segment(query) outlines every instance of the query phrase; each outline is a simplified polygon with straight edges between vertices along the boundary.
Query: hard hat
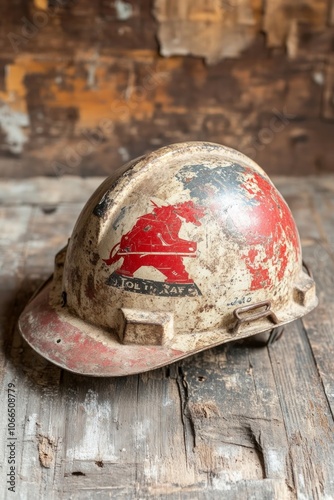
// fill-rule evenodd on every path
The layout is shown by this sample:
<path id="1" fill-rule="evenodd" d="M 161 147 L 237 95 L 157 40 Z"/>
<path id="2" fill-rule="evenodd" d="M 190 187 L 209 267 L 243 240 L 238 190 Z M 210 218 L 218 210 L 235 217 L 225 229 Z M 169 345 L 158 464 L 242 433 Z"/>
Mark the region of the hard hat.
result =
<path id="1" fill-rule="evenodd" d="M 159 367 L 219 344 L 277 328 L 305 315 L 317 305 L 314 280 L 303 270 L 300 242 L 296 226 L 288 206 L 263 170 L 253 161 L 237 151 L 217 144 L 202 142 L 187 142 L 166 147 L 130 162 L 105 180 L 88 201 L 77 221 L 68 245 L 56 255 L 54 274 L 34 296 L 20 317 L 19 324 L 22 335 L 36 351 L 57 365 L 73 372 L 98 376 L 118 376 L 138 373 Z"/>

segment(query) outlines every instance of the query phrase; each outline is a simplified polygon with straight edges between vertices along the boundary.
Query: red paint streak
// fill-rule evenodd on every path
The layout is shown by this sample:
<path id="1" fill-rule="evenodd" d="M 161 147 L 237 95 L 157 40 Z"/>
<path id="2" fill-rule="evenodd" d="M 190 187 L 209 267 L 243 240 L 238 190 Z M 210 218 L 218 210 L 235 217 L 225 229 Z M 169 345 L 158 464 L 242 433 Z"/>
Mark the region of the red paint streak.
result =
<path id="1" fill-rule="evenodd" d="M 212 200 L 209 205 L 210 209 L 218 219 L 220 219 L 232 239 L 238 243 L 241 257 L 244 261 L 251 276 L 250 290 L 256 290 L 275 286 L 275 282 L 282 280 L 285 274 L 289 259 L 293 258 L 297 263 L 300 257 L 300 247 L 297 229 L 289 209 L 282 197 L 270 181 L 269 181 L 249 168 L 245 170 L 245 180 L 239 184 L 240 193 L 235 197 L 239 201 L 232 203 L 222 214 L 219 201 Z M 237 193 L 233 192 L 234 198 Z"/>
<path id="2" fill-rule="evenodd" d="M 166 276 L 166 282 L 181 283 L 192 283 L 193 281 L 189 276 L 183 263 L 183 257 L 196 258 L 197 242 L 184 240 L 178 236 L 184 220 L 198 226 L 202 224 L 198 220 L 203 217 L 205 213 L 203 208 L 190 201 L 177 204 L 159 207 L 153 203 L 154 207 L 153 211 L 139 217 L 132 229 L 122 236 L 121 240 L 110 252 L 109 258 L 104 260 L 108 266 L 123 258 L 123 262 L 116 271 L 123 276 L 132 277 L 137 270 L 144 266 L 152 266 Z"/>
<path id="3" fill-rule="evenodd" d="M 271 285 L 271 282 L 268 269 L 259 265 L 257 266 L 252 266 L 252 265 L 248 263 L 247 266 L 248 269 L 251 273 L 252 277 L 251 290 L 256 290 L 261 288 L 265 288 Z"/>
<path id="4" fill-rule="evenodd" d="M 261 288 L 267 283 L 270 282 L 269 272 L 267 268 L 255 264 L 255 260 L 259 253 L 257 249 L 252 248 L 248 251 L 247 258 L 248 261 L 247 266 L 252 275 L 252 281 L 251 290 Z M 265 261 L 266 263 L 267 259 L 266 257 Z"/>
<path id="5" fill-rule="evenodd" d="M 131 374 L 149 370 L 169 363 L 185 355 L 184 351 L 158 346 L 126 346 L 117 341 L 103 342 L 94 336 L 88 328 L 87 332 L 81 331 L 64 317 L 61 310 L 55 310 L 49 303 L 49 288 L 45 289 L 29 303 L 20 320 L 20 326 L 23 336 L 34 349 L 51 361 L 62 367 L 77 373 L 101 376 L 113 376 Z M 30 320 L 33 315 L 33 322 Z"/>
<path id="6" fill-rule="evenodd" d="M 297 263 L 299 255 L 299 240 L 296 226 L 290 211 L 285 202 L 273 185 L 260 175 L 249 171 L 252 175 L 251 179 L 252 183 L 256 185 L 255 189 L 246 182 L 241 186 L 249 193 L 257 204 L 249 207 L 249 217 L 256 222 L 251 231 L 245 231 L 243 234 L 246 240 L 246 245 L 251 247 L 260 244 L 263 246 L 266 256 L 264 261 L 267 265 L 263 267 L 262 262 L 254 266 L 255 257 L 254 248 L 251 248 L 242 255 L 252 276 L 251 289 L 252 290 L 274 286 L 269 274 L 269 265 L 275 269 L 277 281 L 279 281 L 283 279 L 289 258 L 289 251 L 287 243 L 290 240 L 295 251 L 292 253 Z"/>
<path id="7" fill-rule="evenodd" d="M 256 257 L 257 257 L 258 253 L 258 250 L 253 248 L 249 250 L 248 255 L 248 256 L 250 260 L 250 262 L 254 262 Z"/>

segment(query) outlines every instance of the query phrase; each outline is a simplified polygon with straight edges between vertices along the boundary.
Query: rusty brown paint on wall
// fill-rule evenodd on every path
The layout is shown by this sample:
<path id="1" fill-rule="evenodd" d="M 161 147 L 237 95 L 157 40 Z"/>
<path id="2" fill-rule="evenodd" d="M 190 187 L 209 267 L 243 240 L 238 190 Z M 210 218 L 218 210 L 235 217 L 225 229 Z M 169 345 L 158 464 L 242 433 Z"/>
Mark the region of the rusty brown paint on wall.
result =
<path id="1" fill-rule="evenodd" d="M 41 0 L 13 10 L 4 2 L 0 7 L 0 13 L 7 22 L 1 28 L 0 140 L 1 176 L 57 175 L 70 174 L 107 174 L 127 160 L 169 143 L 190 140 L 208 140 L 225 144 L 240 149 L 264 165 L 269 173 L 319 173 L 332 170 L 331 146 L 333 133 L 332 74 L 330 56 L 333 28 L 325 26 L 324 3 L 308 0 L 306 8 L 288 12 L 284 2 L 275 2 L 276 8 L 285 15 L 285 22 L 294 19 L 297 23 L 297 39 L 277 36 L 270 23 L 275 23 L 274 6 L 267 6 L 264 12 L 259 9 L 258 0 L 244 2 L 238 6 L 237 15 L 218 13 L 219 5 L 212 1 L 207 9 L 199 0 L 181 13 L 179 4 L 167 6 L 162 2 L 155 1 L 157 22 L 152 13 L 152 1 L 133 2 L 93 4 L 85 0 L 68 2 L 55 13 Z M 208 67 L 200 58 L 160 56 L 156 36 L 166 19 L 170 28 L 201 23 L 208 23 L 207 36 L 215 37 L 210 25 L 227 22 L 232 33 L 241 24 L 253 34 L 239 58 L 225 60 Z M 27 26 L 45 18 L 48 23 L 27 35 Z M 278 47 L 286 47 L 288 42 L 292 62 Z M 21 37 L 16 46 L 9 34 Z M 267 32 L 267 41 L 260 32 L 264 25 Z M 276 47 L 274 52 L 268 53 L 267 45 Z M 177 16 L 184 19 L 180 25 Z"/>
<path id="2" fill-rule="evenodd" d="M 183 2 L 160 0 L 156 0 L 154 11 L 159 24 L 158 34 L 161 54 L 165 56 L 178 55 L 192 55 L 204 57 L 208 63 L 215 63 L 224 57 L 236 57 L 241 55 L 242 51 L 253 43 L 257 33 L 261 30 L 261 16 L 262 4 L 260 0 L 244 0 L 238 3 L 234 0 L 225 0 L 221 1 L 213 0 L 206 1 L 200 0 L 187 0 Z"/>

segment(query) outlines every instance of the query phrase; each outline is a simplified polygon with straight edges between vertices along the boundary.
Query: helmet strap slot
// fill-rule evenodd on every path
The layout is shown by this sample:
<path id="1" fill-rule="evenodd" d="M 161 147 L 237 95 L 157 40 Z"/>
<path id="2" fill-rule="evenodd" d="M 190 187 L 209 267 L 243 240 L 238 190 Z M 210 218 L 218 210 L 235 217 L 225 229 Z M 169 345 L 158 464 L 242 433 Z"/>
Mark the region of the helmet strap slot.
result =
<path id="1" fill-rule="evenodd" d="M 260 302 L 250 305 L 236 308 L 233 312 L 233 314 L 236 320 L 231 329 L 233 335 L 237 334 L 241 325 L 245 323 L 249 323 L 266 317 L 270 320 L 275 324 L 279 323 L 278 319 L 275 313 L 271 309 L 271 303 L 269 300 Z M 245 314 L 259 309 L 263 309 L 262 311 L 258 311 L 251 314 Z"/>

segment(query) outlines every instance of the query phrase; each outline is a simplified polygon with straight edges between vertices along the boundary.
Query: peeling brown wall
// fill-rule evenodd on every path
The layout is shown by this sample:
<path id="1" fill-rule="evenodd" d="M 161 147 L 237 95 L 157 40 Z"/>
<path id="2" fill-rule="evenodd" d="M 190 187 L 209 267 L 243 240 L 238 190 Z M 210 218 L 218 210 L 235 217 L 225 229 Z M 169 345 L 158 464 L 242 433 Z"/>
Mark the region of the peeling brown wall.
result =
<path id="1" fill-rule="evenodd" d="M 261 28 L 261 18 L 262 0 L 186 0 L 181 2 L 176 0 L 156 0 L 154 12 L 159 24 L 158 34 L 161 47 L 161 52 L 163 56 L 178 55 L 192 55 L 204 57 L 208 63 L 215 63 L 224 57 L 239 57 L 244 50 L 252 44 Z"/>
<path id="2" fill-rule="evenodd" d="M 292 4 L 286 0 L 269 0 L 263 10 L 260 0 L 219 0 L 165 1 L 103 0 L 96 2 L 85 0 L 5 0 L 0 6 L 0 176 L 15 176 L 78 174 L 83 175 L 106 174 L 128 159 L 169 143 L 187 140 L 206 140 L 223 143 L 239 149 L 253 157 L 270 173 L 292 174 L 321 173 L 333 170 L 334 95 L 333 18 L 333 3 L 329 0 L 307 0 Z"/>

